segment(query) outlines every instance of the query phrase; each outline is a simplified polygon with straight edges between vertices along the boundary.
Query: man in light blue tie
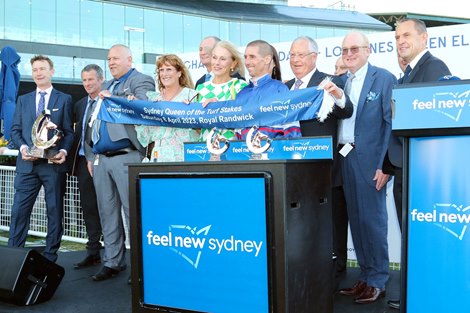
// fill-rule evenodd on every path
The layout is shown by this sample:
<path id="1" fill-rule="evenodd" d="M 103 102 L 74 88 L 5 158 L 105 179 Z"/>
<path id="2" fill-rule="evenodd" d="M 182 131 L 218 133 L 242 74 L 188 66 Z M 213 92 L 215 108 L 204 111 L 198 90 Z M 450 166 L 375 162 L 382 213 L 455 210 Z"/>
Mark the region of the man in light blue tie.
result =
<path id="1" fill-rule="evenodd" d="M 72 146 L 74 137 L 71 117 L 72 97 L 57 90 L 52 86 L 52 77 L 54 73 L 53 61 L 44 55 L 37 55 L 31 59 L 32 71 L 32 77 L 37 87 L 35 91 L 21 96 L 18 99 L 12 125 L 11 134 L 13 142 L 20 152 L 17 158 L 15 179 L 14 184 L 15 190 L 14 201 L 11 211 L 10 233 L 8 243 L 9 247 L 20 247 L 24 246 L 29 228 L 30 218 L 34 204 L 41 188 L 44 188 L 47 216 L 47 229 L 46 246 L 42 254 L 49 260 L 55 262 L 57 258 L 57 252 L 60 246 L 63 229 L 63 198 L 65 193 L 67 165 L 65 161 Z M 50 119 L 63 133 L 63 137 L 56 143 L 54 155 L 49 159 L 33 157 L 28 152 L 33 145 L 32 138 L 32 128 L 36 118 L 46 109 L 50 115 Z M 44 134 L 49 138 L 51 134 Z"/>

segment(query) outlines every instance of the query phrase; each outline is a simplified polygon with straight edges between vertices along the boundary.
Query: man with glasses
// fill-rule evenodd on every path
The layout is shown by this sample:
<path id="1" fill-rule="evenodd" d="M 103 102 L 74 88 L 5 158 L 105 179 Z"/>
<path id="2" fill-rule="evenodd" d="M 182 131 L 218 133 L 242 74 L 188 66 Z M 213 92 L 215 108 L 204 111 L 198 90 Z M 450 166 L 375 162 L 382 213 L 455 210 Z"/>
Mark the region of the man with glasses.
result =
<path id="1" fill-rule="evenodd" d="M 348 222 L 342 185 L 339 164 L 337 156 L 337 132 L 338 120 L 351 117 L 353 111 L 353 107 L 352 103 L 342 90 L 344 83 L 339 77 L 330 75 L 319 71 L 316 66 L 316 62 L 318 54 L 318 46 L 315 40 L 307 36 L 302 36 L 297 38 L 292 42 L 290 50 L 290 65 L 295 77 L 286 83 L 287 87 L 291 90 L 317 86 L 327 77 L 331 77 L 331 82 L 327 84 L 329 93 L 335 98 L 335 104 L 332 112 L 324 122 L 320 122 L 316 119 L 300 121 L 301 131 L 303 136 L 332 136 L 333 140 L 334 154 L 334 158 L 332 183 L 333 187 L 332 192 L 333 232 L 333 252 L 336 258 L 335 269 L 337 277 L 341 276 L 346 270 L 347 252 L 347 232 Z"/>
<path id="2" fill-rule="evenodd" d="M 392 89 L 397 81 L 393 74 L 384 69 L 369 64 L 368 60 L 370 53 L 369 40 L 365 35 L 359 32 L 352 32 L 345 36 L 342 45 L 343 60 L 348 69 L 348 78 L 346 82 L 345 89 L 354 106 L 353 117 L 339 121 L 338 137 L 343 184 L 351 230 L 356 255 L 360 268 L 360 274 L 354 286 L 340 290 L 339 294 L 355 297 L 355 302 L 361 304 L 374 302 L 385 296 L 385 286 L 389 277 L 389 262 L 387 237 L 388 223 L 386 204 L 386 186 L 389 176 L 383 173 L 382 168 L 383 159 L 387 151 L 391 128 L 391 113 Z"/>

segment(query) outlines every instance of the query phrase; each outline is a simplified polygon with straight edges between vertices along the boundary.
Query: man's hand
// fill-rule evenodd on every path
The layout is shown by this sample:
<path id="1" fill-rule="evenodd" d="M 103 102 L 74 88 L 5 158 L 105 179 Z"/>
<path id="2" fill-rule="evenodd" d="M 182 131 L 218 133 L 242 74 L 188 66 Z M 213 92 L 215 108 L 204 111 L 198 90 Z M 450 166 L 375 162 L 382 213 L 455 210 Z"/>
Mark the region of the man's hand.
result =
<path id="1" fill-rule="evenodd" d="M 331 81 L 327 81 L 324 86 L 324 90 L 334 97 L 336 99 L 341 99 L 343 95 L 343 90 L 341 89 L 335 84 Z"/>
<path id="2" fill-rule="evenodd" d="M 27 154 L 28 148 L 26 147 L 22 148 L 21 151 L 22 159 L 26 161 L 34 161 L 38 159 L 38 158 L 31 156 L 30 156 Z"/>
<path id="3" fill-rule="evenodd" d="M 63 164 L 65 162 L 66 158 L 66 156 L 64 152 L 63 151 L 59 151 L 54 157 L 49 160 L 55 164 Z"/>
<path id="4" fill-rule="evenodd" d="M 382 188 L 382 187 L 386 185 L 389 179 L 389 176 L 391 175 L 385 174 L 383 173 L 381 169 L 377 169 L 373 180 L 376 181 L 376 188 L 379 192 Z"/>
<path id="5" fill-rule="evenodd" d="M 93 168 L 92 162 L 87 160 L 87 168 L 91 177 L 93 177 L 93 172 L 92 168 Z"/>
<path id="6" fill-rule="evenodd" d="M 112 95 L 110 91 L 108 90 L 102 90 L 99 94 L 99 96 L 102 100 L 103 99 L 106 97 L 111 97 Z"/>

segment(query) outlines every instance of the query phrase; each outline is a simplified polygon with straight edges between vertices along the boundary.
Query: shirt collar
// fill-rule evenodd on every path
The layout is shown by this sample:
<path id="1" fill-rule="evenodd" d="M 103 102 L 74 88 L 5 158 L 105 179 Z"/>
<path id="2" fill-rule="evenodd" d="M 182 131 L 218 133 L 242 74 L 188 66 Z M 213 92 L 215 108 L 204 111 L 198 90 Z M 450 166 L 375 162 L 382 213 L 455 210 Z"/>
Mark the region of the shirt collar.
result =
<path id="1" fill-rule="evenodd" d="M 38 94 L 42 91 L 44 91 L 48 94 L 46 95 L 50 95 L 52 91 L 53 87 L 52 85 L 48 88 L 43 90 L 39 88 L 36 89 L 36 95 L 40 95 Z"/>
<path id="2" fill-rule="evenodd" d="M 428 50 L 426 49 L 424 50 L 417 55 L 409 64 L 412 70 L 413 69 L 414 69 L 417 64 L 422 57 Z"/>

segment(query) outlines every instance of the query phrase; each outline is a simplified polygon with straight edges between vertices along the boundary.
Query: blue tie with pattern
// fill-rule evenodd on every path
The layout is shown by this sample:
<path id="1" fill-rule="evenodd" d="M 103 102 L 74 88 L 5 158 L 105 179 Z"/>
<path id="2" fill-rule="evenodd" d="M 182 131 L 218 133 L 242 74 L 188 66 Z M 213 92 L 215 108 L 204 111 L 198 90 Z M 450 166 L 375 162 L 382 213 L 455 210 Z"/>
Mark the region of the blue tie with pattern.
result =
<path id="1" fill-rule="evenodd" d="M 38 104 L 38 107 L 36 113 L 36 117 L 40 115 L 45 109 L 45 95 L 48 93 L 44 91 L 41 91 L 40 93 L 39 91 L 40 97 Z"/>

